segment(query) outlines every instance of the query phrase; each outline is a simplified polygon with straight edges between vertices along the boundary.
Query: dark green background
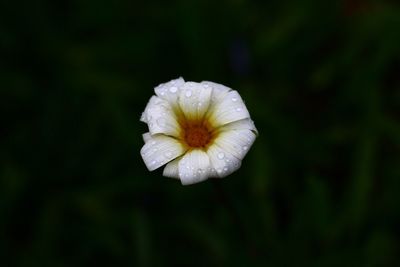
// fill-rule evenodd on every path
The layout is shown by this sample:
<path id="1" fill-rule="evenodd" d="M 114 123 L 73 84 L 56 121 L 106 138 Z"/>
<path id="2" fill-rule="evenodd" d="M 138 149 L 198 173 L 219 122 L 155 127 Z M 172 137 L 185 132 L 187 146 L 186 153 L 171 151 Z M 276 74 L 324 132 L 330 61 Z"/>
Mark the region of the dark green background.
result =
<path id="1" fill-rule="evenodd" d="M 395 1 L 187 1 L 42 1 L 5 1 L 0 3 L 0 110 L 1 114 L 0 171 L 0 266 L 7 266 L 370 266 L 395 266 L 399 264 L 400 184 L 400 7 Z M 240 92 L 261 134 L 238 171 L 224 180 L 212 180 L 186 187 L 175 180 L 164 178 L 161 171 L 148 172 L 139 154 L 146 126 L 138 120 L 156 85 L 180 76 L 190 81 L 209 80 L 227 85 Z"/>

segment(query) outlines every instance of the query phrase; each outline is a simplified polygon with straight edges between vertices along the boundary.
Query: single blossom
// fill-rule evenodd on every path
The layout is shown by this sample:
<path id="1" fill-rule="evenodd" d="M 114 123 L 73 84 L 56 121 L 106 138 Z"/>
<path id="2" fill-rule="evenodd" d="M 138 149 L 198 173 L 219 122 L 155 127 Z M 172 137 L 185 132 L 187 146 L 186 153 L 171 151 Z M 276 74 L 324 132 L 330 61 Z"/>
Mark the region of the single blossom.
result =
<path id="1" fill-rule="evenodd" d="M 141 150 L 142 157 L 148 169 L 152 171 L 166 164 L 163 172 L 163 176 L 180 179 L 183 185 L 194 184 L 212 177 L 221 178 L 230 174 L 239 168 L 242 160 L 253 143 L 258 133 L 246 107 L 238 92 L 223 85 L 207 81 L 199 83 L 193 82 L 186 82 L 181 78 L 160 85 L 155 88 L 156 96 L 152 96 L 141 117 L 141 121 L 147 123 L 150 132 L 143 134 L 145 144 Z"/>

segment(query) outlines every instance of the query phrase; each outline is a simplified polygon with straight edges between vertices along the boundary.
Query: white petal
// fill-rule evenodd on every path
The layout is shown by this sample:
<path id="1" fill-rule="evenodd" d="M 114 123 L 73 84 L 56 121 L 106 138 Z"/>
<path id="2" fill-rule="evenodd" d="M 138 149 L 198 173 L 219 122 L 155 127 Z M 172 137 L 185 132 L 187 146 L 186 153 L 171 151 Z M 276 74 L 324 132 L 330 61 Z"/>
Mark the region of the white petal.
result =
<path id="1" fill-rule="evenodd" d="M 172 109 L 170 104 L 167 101 L 156 96 L 152 96 L 143 113 L 141 120 L 147 123 L 149 128 L 150 133 L 153 135 L 158 133 L 162 133 L 168 135 L 175 136 L 179 136 L 180 132 L 180 127 L 177 121 L 175 113 Z"/>
<path id="2" fill-rule="evenodd" d="M 184 146 L 180 142 L 173 138 L 167 136 L 161 135 L 156 136 L 152 136 L 144 145 L 141 150 L 141 154 L 144 161 L 148 169 L 152 171 L 183 154 L 185 150 Z"/>
<path id="3" fill-rule="evenodd" d="M 254 122 L 249 118 L 247 119 L 245 119 L 237 121 L 224 125 L 217 130 L 219 131 L 238 130 L 242 130 L 246 129 L 251 131 L 255 134 L 258 135 L 258 131 L 255 126 Z"/>
<path id="4" fill-rule="evenodd" d="M 180 93 L 181 89 L 185 82 L 183 78 L 181 76 L 180 78 L 172 80 L 166 83 L 161 84 L 156 87 L 155 88 L 155 93 L 161 98 L 167 101 L 172 105 L 176 105 L 178 102 L 178 97 Z"/>
<path id="5" fill-rule="evenodd" d="M 179 179 L 179 162 L 181 159 L 182 158 L 178 158 L 168 163 L 165 167 L 163 171 L 163 175 L 166 177 L 174 178 Z"/>
<path id="6" fill-rule="evenodd" d="M 218 137 L 214 141 L 214 143 L 237 158 L 241 160 L 243 159 L 249 150 L 254 141 L 256 137 L 255 132 L 254 134 L 251 130 L 244 129 L 240 130 L 230 130 L 219 132 Z"/>
<path id="7" fill-rule="evenodd" d="M 241 164 L 241 160 L 240 160 L 227 151 L 226 151 L 220 147 L 216 144 L 213 144 L 208 148 L 207 153 L 210 159 L 211 164 L 216 172 L 217 177 L 224 177 L 232 173 L 238 169 L 240 168 Z"/>
<path id="8" fill-rule="evenodd" d="M 179 104 L 181 109 L 183 113 L 187 119 L 199 119 L 203 118 L 208 109 L 210 102 L 211 97 L 212 89 L 211 87 L 207 87 L 199 83 L 191 82 L 186 82 L 182 88 L 179 98 Z"/>
<path id="9" fill-rule="evenodd" d="M 148 132 L 142 135 L 142 136 L 145 143 L 147 142 L 152 138 L 150 133 Z"/>
<path id="10" fill-rule="evenodd" d="M 148 122 L 147 119 L 146 114 L 144 111 L 141 115 L 140 121 L 147 123 Z"/>
<path id="11" fill-rule="evenodd" d="M 249 113 L 243 101 L 237 91 L 234 90 L 227 93 L 220 102 L 216 102 L 211 108 L 208 114 L 209 119 L 215 128 L 232 122 L 248 118 L 250 118 Z"/>
<path id="12" fill-rule="evenodd" d="M 208 81 L 204 81 L 200 83 L 206 87 L 208 87 L 208 86 L 212 88 L 212 94 L 211 99 L 212 103 L 218 102 L 222 100 L 228 92 L 232 90 L 232 89 L 221 84 L 216 83 Z"/>
<path id="13" fill-rule="evenodd" d="M 187 185 L 197 183 L 205 180 L 209 177 L 210 169 L 210 162 L 209 157 L 204 151 L 196 149 L 188 152 L 183 157 L 179 162 L 179 176 L 183 185 Z"/>

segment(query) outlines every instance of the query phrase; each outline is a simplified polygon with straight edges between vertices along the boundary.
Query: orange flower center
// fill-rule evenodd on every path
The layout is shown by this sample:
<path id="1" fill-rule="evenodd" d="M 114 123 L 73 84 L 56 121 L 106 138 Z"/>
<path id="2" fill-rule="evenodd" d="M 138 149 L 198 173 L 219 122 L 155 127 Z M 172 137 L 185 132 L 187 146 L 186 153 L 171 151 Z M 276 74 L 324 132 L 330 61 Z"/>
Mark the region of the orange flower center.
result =
<path id="1" fill-rule="evenodd" d="M 196 122 L 190 121 L 186 121 L 186 122 L 183 127 L 182 138 L 189 147 L 196 148 L 206 148 L 208 144 L 210 144 L 211 141 L 213 137 L 213 134 L 206 122 L 202 121 Z"/>

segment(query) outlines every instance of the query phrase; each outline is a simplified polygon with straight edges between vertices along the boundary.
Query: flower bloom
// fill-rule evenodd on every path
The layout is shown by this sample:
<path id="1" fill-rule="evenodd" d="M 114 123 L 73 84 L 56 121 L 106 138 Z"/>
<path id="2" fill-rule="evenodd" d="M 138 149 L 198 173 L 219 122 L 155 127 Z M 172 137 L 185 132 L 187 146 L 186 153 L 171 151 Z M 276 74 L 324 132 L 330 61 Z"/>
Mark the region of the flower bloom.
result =
<path id="1" fill-rule="evenodd" d="M 183 185 L 197 183 L 212 177 L 224 177 L 239 169 L 242 160 L 253 143 L 258 133 L 246 107 L 238 92 L 220 84 L 204 81 L 200 83 L 192 82 L 186 82 L 181 78 L 168 82 L 155 87 L 156 96 L 151 97 L 140 120 L 148 124 L 149 132 L 143 135 L 145 144 L 141 150 L 142 157 L 148 169 L 152 171 L 166 164 L 163 172 L 163 176 L 180 179 Z"/>

